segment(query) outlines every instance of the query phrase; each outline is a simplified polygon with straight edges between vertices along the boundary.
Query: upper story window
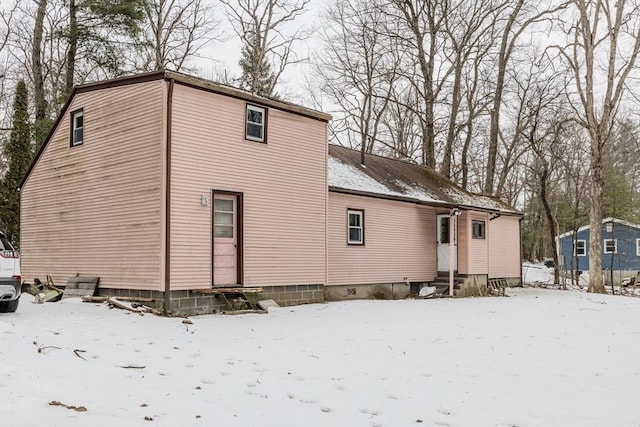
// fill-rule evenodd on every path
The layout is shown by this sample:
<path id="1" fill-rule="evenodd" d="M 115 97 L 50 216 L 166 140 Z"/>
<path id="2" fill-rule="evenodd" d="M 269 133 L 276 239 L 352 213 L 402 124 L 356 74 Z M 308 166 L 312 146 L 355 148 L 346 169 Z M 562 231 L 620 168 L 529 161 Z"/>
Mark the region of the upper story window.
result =
<path id="1" fill-rule="evenodd" d="M 75 111 L 71 113 L 71 137 L 70 146 L 72 147 L 84 144 L 83 143 L 84 135 L 84 125 L 83 110 L 81 109 Z"/>
<path id="2" fill-rule="evenodd" d="M 348 245 L 364 245 L 364 211 L 356 209 L 348 209 Z"/>
<path id="3" fill-rule="evenodd" d="M 248 104 L 246 106 L 246 131 L 245 138 L 248 140 L 260 142 L 266 142 L 266 108 Z"/>
<path id="4" fill-rule="evenodd" d="M 473 220 L 472 223 L 472 237 L 475 239 L 485 239 L 486 235 L 486 226 L 485 221 Z"/>
<path id="5" fill-rule="evenodd" d="M 577 256 L 586 256 L 586 241 L 584 240 L 576 240 L 574 243 L 574 255 Z"/>
<path id="6" fill-rule="evenodd" d="M 604 253 L 607 254 L 613 254 L 617 253 L 617 239 L 604 239 Z"/>

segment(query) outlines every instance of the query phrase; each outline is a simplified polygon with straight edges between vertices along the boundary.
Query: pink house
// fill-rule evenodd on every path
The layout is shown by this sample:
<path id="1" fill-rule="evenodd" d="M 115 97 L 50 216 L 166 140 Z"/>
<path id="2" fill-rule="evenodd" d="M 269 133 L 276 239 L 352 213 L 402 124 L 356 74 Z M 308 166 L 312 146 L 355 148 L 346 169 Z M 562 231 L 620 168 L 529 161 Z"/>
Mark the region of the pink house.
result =
<path id="1" fill-rule="evenodd" d="M 496 278 L 520 281 L 519 213 L 498 201 L 467 193 L 425 168 L 369 155 L 363 168 L 355 151 L 326 145 L 329 115 L 288 103 L 257 97 L 244 91 L 173 72 L 161 71 L 76 87 L 21 185 L 21 244 L 23 277 L 28 281 L 50 275 L 58 285 L 75 275 L 100 276 L 99 294 L 153 298 L 168 313 L 206 313 L 220 307 L 215 293 L 224 288 L 261 289 L 260 299 L 272 298 L 285 305 L 355 297 L 403 297 L 453 268 L 462 293 L 466 283 L 481 287 Z M 458 223 L 454 260 L 445 262 L 449 217 Z"/>

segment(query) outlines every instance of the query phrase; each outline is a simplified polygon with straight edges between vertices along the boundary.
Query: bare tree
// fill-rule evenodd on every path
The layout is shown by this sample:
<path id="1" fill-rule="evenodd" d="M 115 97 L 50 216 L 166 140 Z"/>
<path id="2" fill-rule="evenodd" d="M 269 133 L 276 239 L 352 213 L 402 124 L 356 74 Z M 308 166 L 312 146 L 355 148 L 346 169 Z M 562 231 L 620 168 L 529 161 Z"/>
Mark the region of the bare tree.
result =
<path id="1" fill-rule="evenodd" d="M 1 154 L 2 140 L 5 137 L 4 132 L 10 131 L 10 109 L 11 89 L 7 83 L 7 76 L 11 73 L 12 63 L 8 49 L 11 37 L 11 31 L 14 24 L 17 7 L 17 3 L 14 3 L 6 9 L 0 9 L 0 152 Z M 2 166 L 4 163 L 0 157 L 0 177 L 2 176 L 3 170 Z"/>
<path id="2" fill-rule="evenodd" d="M 294 20 L 305 12 L 310 0 L 219 0 L 225 7 L 227 16 L 230 22 L 243 45 L 243 58 L 241 62 L 243 73 L 239 80 L 241 87 L 254 93 L 258 93 L 263 96 L 272 96 L 276 86 L 284 71 L 288 65 L 302 61 L 293 50 L 294 43 L 306 38 L 305 32 L 299 27 L 289 32 L 285 30 Z"/>
<path id="3" fill-rule="evenodd" d="M 550 202 L 550 189 L 557 163 L 562 156 L 564 149 L 562 142 L 564 138 L 564 127 L 570 120 L 564 100 L 563 78 L 561 74 L 550 71 L 550 64 L 534 61 L 531 67 L 526 82 L 521 83 L 523 104 L 524 104 L 521 131 L 521 135 L 526 142 L 533 155 L 534 160 L 530 166 L 531 170 L 537 181 L 538 196 L 544 216 L 545 229 L 554 262 L 554 283 L 559 283 L 559 263 L 555 237 L 557 233 L 556 220 Z"/>
<path id="4" fill-rule="evenodd" d="M 435 140 L 436 136 L 435 119 L 437 98 L 442 87 L 441 82 L 445 80 L 438 72 L 437 66 L 439 53 L 444 42 L 440 36 L 443 29 L 447 6 L 447 2 L 440 3 L 431 1 L 405 0 L 390 0 L 386 2 L 382 2 L 377 6 L 388 15 L 388 21 L 395 27 L 394 21 L 401 25 L 393 35 L 399 43 L 411 57 L 405 78 L 419 98 L 419 102 L 411 106 L 421 127 L 422 147 L 422 164 L 435 169 L 436 165 Z"/>
<path id="5" fill-rule="evenodd" d="M 48 131 L 49 106 L 48 102 L 46 98 L 44 83 L 45 77 L 45 72 L 43 68 L 43 46 L 44 20 L 47 9 L 47 0 L 40 0 L 36 2 L 37 7 L 34 25 L 31 58 L 31 64 L 33 87 L 35 106 L 35 130 L 36 148 L 40 147 L 44 140 Z"/>
<path id="6" fill-rule="evenodd" d="M 559 51 L 570 67 L 581 111 L 576 111 L 580 124 L 588 131 L 590 142 L 590 191 L 591 201 L 589 217 L 590 232 L 589 253 L 589 283 L 588 292 L 606 293 L 602 273 L 602 252 L 603 150 L 609 141 L 617 112 L 625 92 L 627 80 L 632 72 L 637 73 L 638 55 L 640 51 L 640 3 L 624 0 L 618 0 L 614 4 L 606 0 L 572 0 L 575 19 L 568 31 L 569 41 L 568 46 L 558 46 Z"/>
<path id="7" fill-rule="evenodd" d="M 323 82 L 322 89 L 339 109 L 336 113 L 336 118 L 344 132 L 342 136 L 351 141 L 350 145 L 361 150 L 361 160 L 364 164 L 364 154 L 372 152 L 375 144 L 387 144 L 381 137 L 385 114 L 390 103 L 401 55 L 395 48 L 390 39 L 380 32 L 381 21 L 384 17 L 378 10 L 367 7 L 366 2 L 355 0 L 340 0 L 328 12 L 324 35 L 324 49 L 321 54 L 316 56 L 317 73 Z"/>
<path id="8" fill-rule="evenodd" d="M 472 136 L 472 122 L 478 110 L 476 101 L 479 75 L 476 68 L 479 62 L 489 51 L 496 40 L 492 30 L 494 23 L 500 11 L 500 7 L 496 7 L 493 0 L 479 0 L 472 2 L 464 1 L 451 1 L 451 5 L 444 17 L 443 29 L 447 42 L 445 50 L 446 59 L 451 63 L 452 77 L 449 100 L 450 105 L 447 129 L 442 158 L 441 174 L 450 179 L 453 174 L 455 143 L 462 131 L 470 131 L 466 137 L 469 143 Z M 472 111 L 467 111 L 468 118 L 461 117 L 465 106 Z"/>
<path id="9" fill-rule="evenodd" d="M 170 68 L 176 71 L 187 70 L 189 60 L 195 58 L 204 46 L 220 38 L 222 33 L 218 27 L 219 21 L 214 18 L 214 9 L 205 0 L 146 0 L 144 8 L 147 29 L 143 32 L 141 44 L 139 47 L 141 58 L 138 68 L 147 71 Z"/>
<path id="10" fill-rule="evenodd" d="M 498 154 L 500 123 L 500 114 L 503 103 L 503 97 L 505 86 L 505 78 L 509 62 L 518 46 L 518 42 L 523 33 L 533 25 L 547 20 L 559 11 L 567 7 L 568 2 L 563 2 L 554 7 L 550 5 L 540 5 L 535 8 L 534 4 L 540 3 L 536 0 L 507 0 L 504 4 L 507 13 L 506 17 L 497 21 L 495 29 L 499 31 L 501 35 L 496 60 L 497 64 L 495 78 L 495 88 L 492 107 L 490 111 L 491 120 L 484 192 L 493 195 L 496 172 L 496 162 Z"/>

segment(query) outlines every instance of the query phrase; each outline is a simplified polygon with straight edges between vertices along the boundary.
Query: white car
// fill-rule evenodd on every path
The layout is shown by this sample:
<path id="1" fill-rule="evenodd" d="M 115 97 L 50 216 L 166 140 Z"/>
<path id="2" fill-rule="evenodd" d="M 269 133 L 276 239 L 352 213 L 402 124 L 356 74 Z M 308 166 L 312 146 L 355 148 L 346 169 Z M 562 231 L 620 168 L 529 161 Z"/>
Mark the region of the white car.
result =
<path id="1" fill-rule="evenodd" d="M 21 292 L 21 284 L 20 261 L 19 253 L 14 249 L 4 233 L 0 232 L 0 313 L 14 312 L 18 309 L 19 299 Z"/>

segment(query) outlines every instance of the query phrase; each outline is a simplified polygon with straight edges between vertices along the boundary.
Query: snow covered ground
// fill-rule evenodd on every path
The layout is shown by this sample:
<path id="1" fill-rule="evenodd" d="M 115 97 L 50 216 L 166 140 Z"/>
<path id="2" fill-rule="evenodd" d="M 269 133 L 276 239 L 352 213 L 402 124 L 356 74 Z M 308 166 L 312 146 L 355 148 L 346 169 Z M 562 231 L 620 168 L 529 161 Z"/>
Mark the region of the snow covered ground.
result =
<path id="1" fill-rule="evenodd" d="M 640 298 L 600 295 L 535 288 L 507 289 L 508 297 L 383 301 L 351 301 L 277 309 L 268 314 L 198 316 L 185 325 L 182 319 L 133 314 L 73 299 L 40 305 L 32 304 L 32 295 L 24 295 L 17 313 L 0 315 L 0 417 L 6 426 L 399 426 L 640 426 Z M 53 401 L 80 409 L 54 405 Z"/>

